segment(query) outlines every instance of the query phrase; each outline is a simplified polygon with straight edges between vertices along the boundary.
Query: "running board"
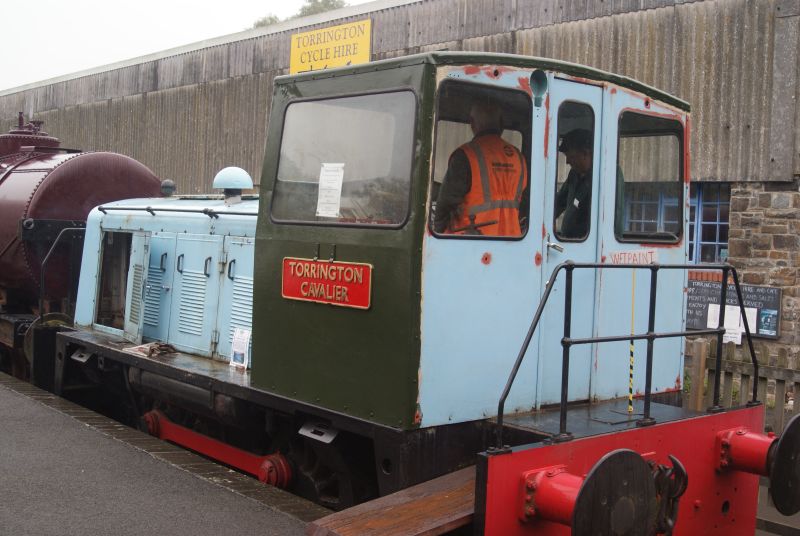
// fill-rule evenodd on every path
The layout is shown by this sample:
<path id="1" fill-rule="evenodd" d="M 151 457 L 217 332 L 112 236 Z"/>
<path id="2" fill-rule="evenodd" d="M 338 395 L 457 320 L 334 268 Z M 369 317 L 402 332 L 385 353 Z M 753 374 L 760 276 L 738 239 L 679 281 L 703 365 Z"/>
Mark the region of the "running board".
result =
<path id="1" fill-rule="evenodd" d="M 368 534 L 380 534 L 384 536 L 432 536 L 446 533 L 460 527 L 468 525 L 472 522 L 474 507 L 475 466 L 472 466 L 437 478 L 327 516 L 309 524 L 305 533 L 310 536 L 350 536 Z"/>

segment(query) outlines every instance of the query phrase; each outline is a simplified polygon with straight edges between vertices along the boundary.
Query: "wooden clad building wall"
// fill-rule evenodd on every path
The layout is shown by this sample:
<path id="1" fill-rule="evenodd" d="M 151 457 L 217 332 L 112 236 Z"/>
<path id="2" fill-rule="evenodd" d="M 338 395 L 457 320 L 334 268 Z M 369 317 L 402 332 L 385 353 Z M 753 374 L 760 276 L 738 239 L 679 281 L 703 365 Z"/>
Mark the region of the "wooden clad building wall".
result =
<path id="1" fill-rule="evenodd" d="M 370 17 L 373 22 L 372 50 L 374 59 L 440 49 L 510 52 L 569 60 L 630 76 L 686 99 L 693 105 L 693 179 L 707 181 L 789 181 L 800 172 L 800 108 L 797 104 L 800 37 L 800 0 L 383 0 L 310 18 L 217 39 L 213 45 L 135 62 L 119 67 L 0 92 L 0 129 L 8 130 L 20 110 L 45 121 L 46 131 L 61 137 L 65 146 L 111 150 L 127 154 L 147 164 L 161 177 L 175 179 L 180 193 L 208 192 L 215 172 L 227 165 L 239 165 L 259 179 L 273 78 L 288 71 L 290 34 Z"/>

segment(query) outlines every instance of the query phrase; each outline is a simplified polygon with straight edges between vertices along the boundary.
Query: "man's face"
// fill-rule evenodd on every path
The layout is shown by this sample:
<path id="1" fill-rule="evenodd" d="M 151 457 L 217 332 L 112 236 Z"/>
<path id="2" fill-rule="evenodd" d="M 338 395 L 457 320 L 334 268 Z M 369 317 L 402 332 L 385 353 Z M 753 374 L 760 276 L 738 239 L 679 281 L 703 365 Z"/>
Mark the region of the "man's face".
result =
<path id="1" fill-rule="evenodd" d="M 592 164 L 592 157 L 591 152 L 583 149 L 574 148 L 565 151 L 566 163 L 577 172 L 582 175 L 587 173 L 591 170 Z"/>

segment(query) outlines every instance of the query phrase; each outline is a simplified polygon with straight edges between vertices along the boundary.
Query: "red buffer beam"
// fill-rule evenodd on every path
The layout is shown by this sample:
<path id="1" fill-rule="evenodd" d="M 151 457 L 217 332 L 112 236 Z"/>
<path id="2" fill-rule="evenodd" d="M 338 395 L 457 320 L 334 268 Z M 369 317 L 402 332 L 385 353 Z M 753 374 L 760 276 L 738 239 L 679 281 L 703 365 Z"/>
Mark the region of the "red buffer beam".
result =
<path id="1" fill-rule="evenodd" d="M 732 430 L 761 430 L 763 425 L 763 406 L 756 406 L 651 426 L 548 445 L 538 444 L 513 448 L 507 453 L 481 454 L 476 483 L 476 527 L 479 533 L 500 536 L 534 536 L 610 533 L 633 535 L 672 531 L 675 536 L 693 536 L 699 534 L 752 535 L 755 529 L 759 477 L 751 472 L 720 464 L 720 439 Z M 733 451 L 744 466 L 766 470 L 768 453 L 772 439 L 759 433 L 760 437 L 747 437 L 747 447 L 741 447 L 734 439 Z M 653 516 L 662 522 L 655 526 Z M 791 454 L 780 459 L 791 460 Z"/>

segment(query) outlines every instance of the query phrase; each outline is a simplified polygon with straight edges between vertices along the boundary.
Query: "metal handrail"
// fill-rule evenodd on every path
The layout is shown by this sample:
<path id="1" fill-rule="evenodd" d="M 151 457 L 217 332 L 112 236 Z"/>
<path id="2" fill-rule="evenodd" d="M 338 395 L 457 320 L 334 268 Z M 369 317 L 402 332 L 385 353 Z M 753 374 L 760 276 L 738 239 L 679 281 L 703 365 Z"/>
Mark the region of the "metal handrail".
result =
<path id="1" fill-rule="evenodd" d="M 109 211 L 144 211 L 153 215 L 157 212 L 190 213 L 198 213 L 203 214 L 211 218 L 218 218 L 221 216 L 235 215 L 236 216 L 258 216 L 258 212 L 226 211 L 219 211 L 207 208 L 199 209 L 185 209 L 154 207 L 149 206 L 145 207 L 108 207 L 100 205 L 96 208 L 105 215 Z"/>
<path id="2" fill-rule="evenodd" d="M 745 312 L 743 299 L 736 269 L 730 264 L 689 265 L 685 264 L 626 264 L 578 263 L 567 261 L 556 266 L 547 282 L 543 295 L 498 403 L 497 426 L 497 448 L 502 451 L 506 448 L 503 443 L 503 422 L 504 406 L 558 276 L 561 271 L 566 271 L 565 303 L 562 369 L 559 434 L 552 439 L 556 442 L 569 440 L 573 437 L 566 429 L 570 349 L 573 345 L 636 340 L 647 340 L 646 383 L 644 397 L 644 416 L 637 423 L 638 427 L 655 424 L 655 420 L 650 417 L 652 378 L 653 344 L 656 339 L 709 334 L 717 334 L 717 349 L 716 364 L 717 370 L 721 370 L 722 347 L 728 280 L 728 274 L 732 275 L 754 369 L 754 376 L 758 375 L 758 363 L 752 342 L 750 329 Z M 575 269 L 598 269 L 649 269 L 651 274 L 648 325 L 647 333 L 615 336 L 580 338 L 571 338 L 572 276 Z M 720 301 L 720 312 L 717 329 L 698 330 L 662 333 L 655 333 L 655 308 L 658 270 L 685 270 L 698 268 L 722 271 L 723 279 Z M 713 404 L 707 411 L 712 412 L 722 411 L 720 404 L 720 374 L 715 375 Z M 759 404 L 757 397 L 757 382 L 754 382 L 752 399 L 747 405 Z"/>
<path id="3" fill-rule="evenodd" d="M 46 288 L 46 267 L 53 253 L 65 234 L 74 233 L 84 233 L 86 228 L 80 227 L 65 227 L 67 228 L 62 228 L 42 261 L 40 269 L 39 307 L 39 317 L 43 319 L 44 317 L 44 300 Z"/>

